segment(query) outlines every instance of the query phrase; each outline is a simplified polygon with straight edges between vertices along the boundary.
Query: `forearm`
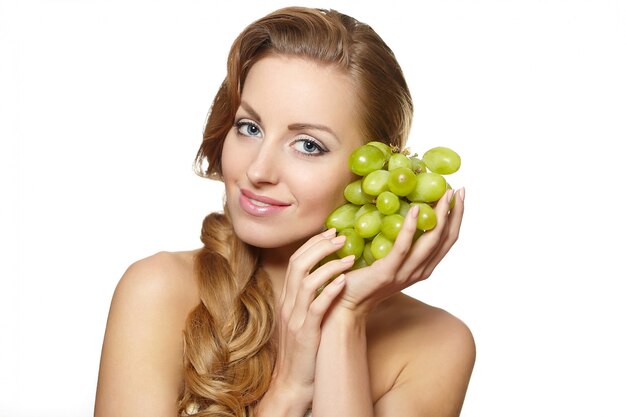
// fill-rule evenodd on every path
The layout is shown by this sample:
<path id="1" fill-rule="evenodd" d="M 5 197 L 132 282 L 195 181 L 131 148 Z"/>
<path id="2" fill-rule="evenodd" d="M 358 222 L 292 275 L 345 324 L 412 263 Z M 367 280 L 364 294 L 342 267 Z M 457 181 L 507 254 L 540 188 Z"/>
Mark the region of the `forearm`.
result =
<path id="1" fill-rule="evenodd" d="M 370 387 L 369 371 L 367 357 L 366 328 L 364 318 L 360 319 L 350 315 L 337 315 L 329 318 L 322 327 L 322 336 L 317 360 L 313 401 L 313 409 L 315 417 L 333 417 L 337 416 L 346 417 L 356 416 L 361 417 L 369 417 L 374 415 Z"/>

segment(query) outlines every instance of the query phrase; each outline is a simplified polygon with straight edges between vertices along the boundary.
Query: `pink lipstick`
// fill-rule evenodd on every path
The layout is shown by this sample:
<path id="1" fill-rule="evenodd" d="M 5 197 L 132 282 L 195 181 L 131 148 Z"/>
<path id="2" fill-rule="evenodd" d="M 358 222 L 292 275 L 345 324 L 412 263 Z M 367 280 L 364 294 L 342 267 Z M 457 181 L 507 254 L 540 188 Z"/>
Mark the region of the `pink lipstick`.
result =
<path id="1" fill-rule="evenodd" d="M 278 213 L 291 205 L 268 197 L 256 195 L 248 190 L 242 189 L 239 200 L 241 208 L 247 213 L 251 215 L 261 217 L 270 216 Z"/>

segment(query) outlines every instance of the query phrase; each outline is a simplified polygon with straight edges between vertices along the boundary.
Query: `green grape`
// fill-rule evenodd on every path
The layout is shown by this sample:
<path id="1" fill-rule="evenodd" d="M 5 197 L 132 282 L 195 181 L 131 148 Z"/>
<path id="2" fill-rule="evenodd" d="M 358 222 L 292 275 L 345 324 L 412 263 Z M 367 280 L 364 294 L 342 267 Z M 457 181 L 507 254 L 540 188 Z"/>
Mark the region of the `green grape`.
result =
<path id="1" fill-rule="evenodd" d="M 374 202 L 375 197 L 369 195 L 362 191 L 362 180 L 356 180 L 347 185 L 344 190 L 344 196 L 346 200 L 353 204 L 362 205 Z"/>
<path id="2" fill-rule="evenodd" d="M 422 159 L 430 171 L 436 173 L 445 175 L 454 173 L 460 168 L 461 162 L 461 158 L 456 152 L 449 148 L 445 147 L 436 147 L 429 150 L 423 155 Z"/>
<path id="3" fill-rule="evenodd" d="M 385 237 L 381 232 L 371 241 L 371 252 L 375 259 L 380 259 L 387 255 L 391 251 L 393 244 L 393 242 Z"/>
<path id="4" fill-rule="evenodd" d="M 417 180 L 416 174 L 409 168 L 404 167 L 400 167 L 390 171 L 388 182 L 388 187 L 391 192 L 399 196 L 406 196 L 410 194 L 415 188 Z"/>
<path id="5" fill-rule="evenodd" d="M 344 256 L 355 255 L 355 262 L 351 269 L 358 269 L 371 264 L 387 255 L 392 248 L 411 207 L 415 205 L 419 206 L 416 230 L 413 235 L 413 242 L 417 241 L 425 232 L 436 227 L 437 217 L 434 208 L 446 191 L 452 188 L 443 176 L 457 171 L 461 164 L 461 158 L 453 150 L 443 147 L 432 148 L 419 158 L 417 153 L 410 156 L 406 150 L 402 151 L 379 141 L 372 141 L 355 149 L 350 156 L 349 168 L 361 178 L 350 183 L 344 189 L 344 196 L 348 203 L 337 208 L 329 214 L 325 222 L 327 228 L 336 228 L 340 235 L 346 235 L 346 242 L 342 248 L 321 260 L 319 265 Z M 449 204 L 449 211 L 454 208 L 456 200 L 454 195 Z"/>
<path id="6" fill-rule="evenodd" d="M 353 151 L 349 158 L 349 166 L 352 172 L 360 176 L 364 176 L 383 167 L 385 163 L 385 154 L 375 146 L 365 144 L 359 147 Z"/>
<path id="7" fill-rule="evenodd" d="M 399 197 L 390 191 L 383 191 L 376 199 L 376 206 L 379 212 L 385 215 L 389 215 L 397 212 L 400 207 L 400 202 Z"/>
<path id="8" fill-rule="evenodd" d="M 391 171 L 397 168 L 403 167 L 411 169 L 411 162 L 407 156 L 402 153 L 394 153 L 389 157 L 388 164 L 388 170 Z"/>
<path id="9" fill-rule="evenodd" d="M 417 220 L 417 229 L 424 231 L 431 230 L 436 226 L 437 222 L 436 214 L 434 209 L 429 205 L 425 203 L 415 203 L 419 205 L 419 212 Z"/>
<path id="10" fill-rule="evenodd" d="M 346 240 L 343 246 L 336 252 L 338 257 L 341 258 L 351 255 L 354 255 L 356 259 L 361 256 L 364 246 L 364 239 L 352 228 L 347 228 L 340 231 L 338 235 L 346 236 Z"/>
<path id="11" fill-rule="evenodd" d="M 377 210 L 373 211 L 370 211 L 356 218 L 354 225 L 355 231 L 363 238 L 369 238 L 373 237 L 380 232 L 380 229 L 382 221 L 382 217 L 381 213 Z"/>
<path id="12" fill-rule="evenodd" d="M 329 214 L 326 220 L 325 224 L 328 229 L 332 228 L 336 228 L 337 231 L 340 231 L 344 229 L 353 227 L 355 219 L 355 213 L 359 210 L 359 206 L 351 203 L 346 203 L 339 207 Z"/>
<path id="13" fill-rule="evenodd" d="M 385 161 L 387 161 L 391 155 L 392 153 L 390 146 L 382 142 L 378 141 L 372 141 L 367 143 L 369 145 L 377 147 L 378 149 L 382 151 L 385 157 Z"/>
<path id="14" fill-rule="evenodd" d="M 394 242 L 396 238 L 402 227 L 404 221 L 404 217 L 399 214 L 394 214 L 383 217 L 381 225 L 381 233 L 388 239 Z"/>
<path id="15" fill-rule="evenodd" d="M 370 265 L 376 261 L 376 259 L 372 253 L 371 250 L 371 241 L 366 241 L 362 255 L 362 257 L 366 262 L 369 266 Z"/>
<path id="16" fill-rule="evenodd" d="M 400 207 L 397 213 L 398 214 L 402 215 L 405 218 L 408 213 L 408 212 L 410 209 L 410 205 L 406 200 L 402 199 L 400 199 Z"/>
<path id="17" fill-rule="evenodd" d="M 386 170 L 379 169 L 372 172 L 367 175 L 362 181 L 362 187 L 363 191 L 372 196 L 377 196 L 384 191 L 388 190 L 388 180 L 390 173 Z"/>
<path id="18" fill-rule="evenodd" d="M 418 174 L 421 173 L 427 172 L 427 167 L 425 163 L 420 159 L 416 156 L 413 156 L 409 158 L 411 162 L 411 167 L 412 171 Z"/>
<path id="19" fill-rule="evenodd" d="M 355 215 L 355 219 L 357 219 L 362 215 L 368 212 L 373 211 L 377 211 L 376 205 L 368 203 L 360 207 L 357 211 Z"/>
<path id="20" fill-rule="evenodd" d="M 444 194 L 446 190 L 446 181 L 444 177 L 439 174 L 433 173 L 424 173 L 416 175 L 416 184 L 415 188 L 407 197 L 410 201 L 417 202 L 433 202 L 439 200 Z"/>

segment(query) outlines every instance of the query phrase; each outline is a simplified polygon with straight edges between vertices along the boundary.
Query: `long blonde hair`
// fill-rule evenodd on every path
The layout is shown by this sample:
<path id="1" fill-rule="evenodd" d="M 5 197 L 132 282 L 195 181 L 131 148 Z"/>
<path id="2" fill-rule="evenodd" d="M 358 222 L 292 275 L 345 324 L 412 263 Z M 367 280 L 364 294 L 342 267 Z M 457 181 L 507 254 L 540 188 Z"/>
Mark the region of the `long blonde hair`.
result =
<path id="1" fill-rule="evenodd" d="M 227 214 L 212 213 L 204 219 L 201 236 L 204 246 L 196 258 L 196 272 L 201 302 L 189 315 L 184 332 L 184 384 L 179 403 L 179 412 L 184 414 L 191 403 L 198 406 L 197 416 L 243 417 L 251 415 L 255 406 L 267 390 L 271 381 L 276 353 L 274 341 L 275 316 L 272 286 L 261 267 L 257 249 L 241 241 L 235 234 Z M 358 99 L 364 141 L 377 140 L 401 147 L 406 143 L 412 119 L 413 109 L 411 97 L 400 67 L 392 51 L 371 27 L 337 11 L 296 7 L 278 10 L 250 24 L 235 40 L 228 55 L 227 74 L 212 104 L 201 144 L 196 157 L 196 172 L 205 178 L 222 179 L 221 155 L 225 137 L 233 125 L 244 82 L 252 65 L 267 54 L 297 56 L 333 66 L 351 76 Z"/>

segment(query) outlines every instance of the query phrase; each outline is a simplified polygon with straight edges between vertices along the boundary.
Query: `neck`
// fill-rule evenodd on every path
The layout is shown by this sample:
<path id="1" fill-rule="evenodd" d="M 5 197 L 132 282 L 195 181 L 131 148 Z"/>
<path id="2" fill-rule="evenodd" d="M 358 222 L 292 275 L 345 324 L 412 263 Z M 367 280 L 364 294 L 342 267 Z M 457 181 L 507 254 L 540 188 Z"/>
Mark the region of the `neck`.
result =
<path id="1" fill-rule="evenodd" d="M 264 250 L 261 254 L 261 261 L 263 269 L 267 274 L 273 287 L 274 297 L 277 304 L 279 302 L 282 292 L 289 261 L 289 255 L 285 255 L 277 256 L 276 250 Z"/>

